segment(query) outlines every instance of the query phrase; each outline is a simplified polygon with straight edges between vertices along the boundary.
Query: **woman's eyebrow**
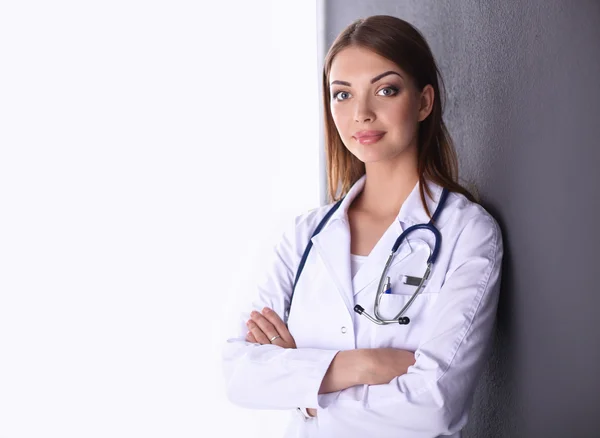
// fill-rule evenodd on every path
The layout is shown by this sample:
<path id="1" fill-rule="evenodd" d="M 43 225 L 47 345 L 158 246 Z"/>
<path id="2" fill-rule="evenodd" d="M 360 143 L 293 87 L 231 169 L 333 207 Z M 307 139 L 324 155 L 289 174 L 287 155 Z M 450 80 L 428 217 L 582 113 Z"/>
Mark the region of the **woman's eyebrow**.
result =
<path id="1" fill-rule="evenodd" d="M 372 84 L 376 82 L 386 76 L 391 74 L 395 74 L 399 76 L 403 79 L 402 75 L 400 75 L 400 73 L 393 71 L 387 71 L 374 77 L 370 82 Z M 350 83 L 345 81 L 336 80 L 332 82 L 331 82 L 330 86 L 336 84 L 347 86 L 351 86 L 351 84 Z"/>

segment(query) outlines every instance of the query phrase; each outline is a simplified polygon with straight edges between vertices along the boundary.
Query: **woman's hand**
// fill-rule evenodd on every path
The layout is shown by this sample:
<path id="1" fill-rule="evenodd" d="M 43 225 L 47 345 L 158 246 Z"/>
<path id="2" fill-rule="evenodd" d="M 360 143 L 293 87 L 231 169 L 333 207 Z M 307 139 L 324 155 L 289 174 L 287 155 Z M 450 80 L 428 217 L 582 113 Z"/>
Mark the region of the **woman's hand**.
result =
<path id="1" fill-rule="evenodd" d="M 396 377 L 400 376 L 407 373 L 408 368 L 416 363 L 414 352 L 395 348 L 375 348 L 364 350 L 366 356 L 365 359 L 364 375 L 365 383 L 371 385 L 386 384 Z"/>
<path id="2" fill-rule="evenodd" d="M 246 337 L 246 341 L 254 343 L 265 344 L 271 344 L 286 348 L 296 348 L 296 344 L 294 339 L 288 330 L 286 325 L 277 314 L 277 313 L 270 309 L 265 307 L 261 313 L 254 311 L 251 314 L 251 319 L 246 322 L 249 331 Z M 276 336 L 279 336 L 271 342 L 270 339 Z"/>

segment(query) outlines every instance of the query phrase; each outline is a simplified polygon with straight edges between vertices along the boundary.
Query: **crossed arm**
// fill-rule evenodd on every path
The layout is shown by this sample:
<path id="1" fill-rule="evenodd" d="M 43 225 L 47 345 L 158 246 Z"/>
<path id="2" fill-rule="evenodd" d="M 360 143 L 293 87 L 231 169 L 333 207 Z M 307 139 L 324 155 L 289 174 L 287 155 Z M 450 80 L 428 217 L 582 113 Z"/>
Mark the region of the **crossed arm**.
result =
<path id="1" fill-rule="evenodd" d="M 388 383 L 394 378 L 405 374 L 409 366 L 415 363 L 414 352 L 392 348 L 375 348 L 373 349 L 361 349 L 342 351 L 336 354 L 323 379 L 318 393 L 322 394 L 339 391 L 360 384 L 376 385 Z M 276 313 L 270 309 L 265 307 L 261 313 L 254 311 L 250 314 L 251 318 L 246 324 L 249 330 L 245 341 L 261 344 L 271 344 L 286 348 L 296 348 L 296 344 L 286 325 Z M 317 415 L 316 409 L 307 408 L 307 412 L 313 417 Z M 270 339 L 279 336 L 271 342 Z"/>

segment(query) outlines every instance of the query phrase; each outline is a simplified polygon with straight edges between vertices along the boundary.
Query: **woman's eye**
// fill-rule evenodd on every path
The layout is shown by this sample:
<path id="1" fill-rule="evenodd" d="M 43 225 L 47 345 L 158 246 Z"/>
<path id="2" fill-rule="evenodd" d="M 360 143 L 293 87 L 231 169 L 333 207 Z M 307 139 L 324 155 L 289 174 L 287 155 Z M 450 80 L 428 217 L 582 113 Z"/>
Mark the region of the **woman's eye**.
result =
<path id="1" fill-rule="evenodd" d="M 385 91 L 384 96 L 392 96 L 398 93 L 398 88 L 394 87 L 384 87 L 386 88 L 382 88 L 379 92 L 380 93 Z"/>
<path id="2" fill-rule="evenodd" d="M 345 95 L 349 95 L 349 93 L 345 91 L 338 91 L 340 92 L 336 92 L 333 97 L 334 99 L 339 101 L 340 100 L 345 100 L 348 98 L 346 97 L 338 98 L 338 96 Z"/>

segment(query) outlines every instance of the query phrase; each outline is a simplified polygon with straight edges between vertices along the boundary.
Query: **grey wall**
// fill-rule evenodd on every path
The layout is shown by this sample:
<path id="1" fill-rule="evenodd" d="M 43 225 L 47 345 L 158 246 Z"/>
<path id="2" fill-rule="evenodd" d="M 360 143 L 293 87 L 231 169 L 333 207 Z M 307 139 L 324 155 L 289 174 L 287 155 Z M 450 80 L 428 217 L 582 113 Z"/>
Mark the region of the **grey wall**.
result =
<path id="1" fill-rule="evenodd" d="M 461 177 L 476 183 L 483 206 L 495 216 L 504 231 L 505 255 L 498 325 L 492 356 L 477 389 L 470 421 L 465 430 L 465 437 L 600 437 L 600 330 L 597 317 L 600 309 L 600 283 L 597 250 L 600 246 L 599 148 L 600 106 L 600 2 L 592 0 L 524 0 L 507 2 L 418 0 L 394 1 L 329 0 L 318 3 L 321 13 L 321 59 L 339 31 L 356 18 L 379 14 L 395 15 L 415 25 L 426 37 L 442 72 L 448 93 L 444 116 L 457 148 L 461 165 Z"/>

